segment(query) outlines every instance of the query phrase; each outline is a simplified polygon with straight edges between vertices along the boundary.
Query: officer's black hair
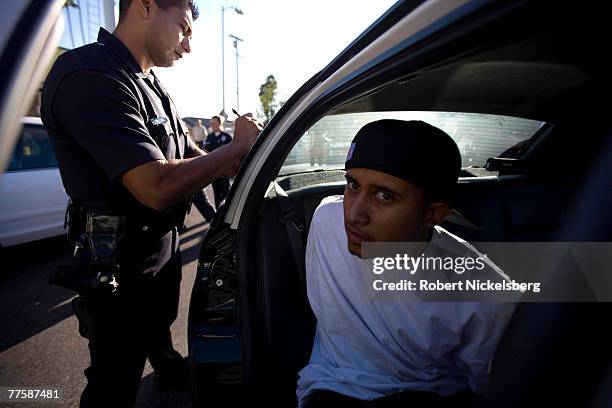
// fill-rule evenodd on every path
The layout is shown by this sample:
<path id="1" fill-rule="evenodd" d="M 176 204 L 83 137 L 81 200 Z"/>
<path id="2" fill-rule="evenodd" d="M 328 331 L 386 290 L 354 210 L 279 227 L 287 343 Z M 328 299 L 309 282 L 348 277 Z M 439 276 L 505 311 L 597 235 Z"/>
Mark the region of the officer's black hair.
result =
<path id="1" fill-rule="evenodd" d="M 199 14 L 198 8 L 193 0 L 154 0 L 155 2 L 161 9 L 166 10 L 171 6 L 182 7 L 185 9 L 190 9 L 192 14 L 192 18 L 194 21 L 198 18 Z M 132 0 L 119 0 L 119 21 L 121 21 L 125 16 L 131 4 Z"/>

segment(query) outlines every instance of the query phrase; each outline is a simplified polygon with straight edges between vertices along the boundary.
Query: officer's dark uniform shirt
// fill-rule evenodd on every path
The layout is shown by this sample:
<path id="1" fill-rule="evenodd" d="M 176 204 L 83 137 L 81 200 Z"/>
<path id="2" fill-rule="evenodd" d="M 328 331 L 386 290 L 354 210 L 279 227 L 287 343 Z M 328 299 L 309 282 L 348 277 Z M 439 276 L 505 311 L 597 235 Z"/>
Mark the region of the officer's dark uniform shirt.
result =
<path id="1" fill-rule="evenodd" d="M 57 59 L 43 87 L 41 109 L 41 116 L 53 144 L 64 186 L 71 199 L 82 203 L 91 209 L 119 215 L 144 215 L 153 217 L 159 213 L 139 202 L 121 182 L 120 177 L 129 170 L 149 161 L 190 157 L 195 151 L 195 145 L 183 130 L 170 97 L 152 72 L 145 74 L 129 51 L 120 40 L 104 29 L 100 29 L 97 42 L 64 53 Z M 127 245 L 131 266 L 146 273 L 154 274 L 177 252 L 178 244 L 176 234 L 171 231 L 139 235 L 133 246 Z"/>
<path id="2" fill-rule="evenodd" d="M 231 142 L 232 138 L 228 133 L 221 131 L 218 136 L 213 133 L 209 134 L 206 140 L 204 148 L 207 152 L 211 152 L 222 146 L 227 144 Z"/>

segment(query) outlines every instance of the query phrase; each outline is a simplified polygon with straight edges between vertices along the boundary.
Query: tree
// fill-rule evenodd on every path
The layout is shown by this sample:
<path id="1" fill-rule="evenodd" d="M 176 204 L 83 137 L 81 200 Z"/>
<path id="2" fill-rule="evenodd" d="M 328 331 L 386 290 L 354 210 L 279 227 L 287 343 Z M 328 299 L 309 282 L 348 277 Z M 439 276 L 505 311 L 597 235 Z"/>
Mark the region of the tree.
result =
<path id="1" fill-rule="evenodd" d="M 277 85 L 277 81 L 273 75 L 269 75 L 264 83 L 260 87 L 259 97 L 262 107 L 265 118 L 266 124 L 273 117 L 276 112 L 277 108 L 277 104 L 275 100 Z"/>

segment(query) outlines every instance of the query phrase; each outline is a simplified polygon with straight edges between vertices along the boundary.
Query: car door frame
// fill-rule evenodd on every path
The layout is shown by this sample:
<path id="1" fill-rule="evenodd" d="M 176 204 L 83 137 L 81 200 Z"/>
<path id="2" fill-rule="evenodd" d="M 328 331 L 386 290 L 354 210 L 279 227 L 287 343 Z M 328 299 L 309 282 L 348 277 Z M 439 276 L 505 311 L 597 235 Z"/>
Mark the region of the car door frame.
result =
<path id="1" fill-rule="evenodd" d="M 21 127 L 21 119 L 29 108 L 56 52 L 61 36 L 63 25 L 61 14 L 65 0 L 31 0 L 27 2 L 11 2 L 10 8 L 4 11 L 15 21 L 7 39 L 1 44 L 0 67 L 0 171 L 4 171 L 17 140 Z"/>

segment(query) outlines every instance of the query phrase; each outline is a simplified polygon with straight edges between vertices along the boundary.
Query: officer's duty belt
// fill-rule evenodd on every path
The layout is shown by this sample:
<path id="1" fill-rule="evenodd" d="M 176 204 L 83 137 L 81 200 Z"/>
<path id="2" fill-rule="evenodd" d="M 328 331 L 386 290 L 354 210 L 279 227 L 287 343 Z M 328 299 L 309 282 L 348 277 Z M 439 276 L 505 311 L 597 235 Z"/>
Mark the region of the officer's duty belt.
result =
<path id="1" fill-rule="evenodd" d="M 176 225 L 173 220 L 163 216 L 156 216 L 156 217 L 136 215 L 108 215 L 88 212 L 86 219 L 86 233 L 112 233 L 117 234 L 121 233 L 129 235 L 146 233 L 149 234 L 164 234 L 172 230 Z"/>

